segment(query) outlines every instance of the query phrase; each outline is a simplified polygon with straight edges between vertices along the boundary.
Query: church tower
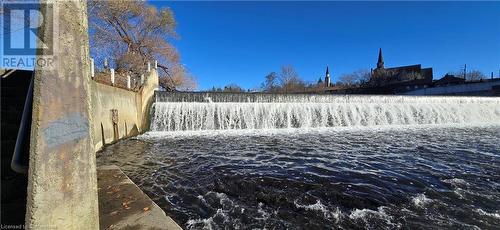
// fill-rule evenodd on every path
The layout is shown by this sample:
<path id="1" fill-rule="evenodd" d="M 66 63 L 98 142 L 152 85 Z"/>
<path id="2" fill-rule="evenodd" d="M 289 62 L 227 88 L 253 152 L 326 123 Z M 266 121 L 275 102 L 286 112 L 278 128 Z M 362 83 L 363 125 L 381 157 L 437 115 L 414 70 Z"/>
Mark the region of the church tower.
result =
<path id="1" fill-rule="evenodd" d="M 382 54 L 382 50 L 383 49 L 379 48 L 379 52 L 377 65 L 377 69 L 383 69 L 384 67 L 384 63 Z"/>
<path id="2" fill-rule="evenodd" d="M 330 87 L 331 83 L 329 71 L 328 65 L 326 69 L 325 80 L 325 85 L 326 87 Z"/>

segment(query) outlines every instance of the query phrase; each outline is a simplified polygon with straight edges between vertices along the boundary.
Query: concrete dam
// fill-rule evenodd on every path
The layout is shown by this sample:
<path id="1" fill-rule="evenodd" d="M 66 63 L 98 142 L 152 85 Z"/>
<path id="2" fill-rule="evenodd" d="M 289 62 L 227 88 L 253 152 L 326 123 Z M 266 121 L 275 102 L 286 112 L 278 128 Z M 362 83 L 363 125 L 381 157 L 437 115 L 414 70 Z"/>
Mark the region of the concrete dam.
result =
<path id="1" fill-rule="evenodd" d="M 111 161 L 124 169 L 152 199 L 160 200 L 159 205 L 184 229 L 243 229 L 248 227 L 285 229 L 290 228 L 321 229 L 325 227 L 349 229 L 358 228 L 392 229 L 402 226 L 410 228 L 434 225 L 436 216 L 444 216 L 438 227 L 474 225 L 486 229 L 493 227 L 497 221 L 493 207 L 498 204 L 488 182 L 498 178 L 498 145 L 500 118 L 500 97 L 437 97 L 300 94 L 177 92 L 156 92 L 151 112 L 151 129 L 143 135 L 116 143 L 112 148 L 106 148 L 101 161 Z M 484 205 L 466 196 L 457 196 L 465 190 L 482 198 Z M 459 223 L 452 221 L 464 216 L 472 217 Z M 420 214 L 423 208 L 431 213 Z"/>
<path id="2" fill-rule="evenodd" d="M 500 99 L 493 97 L 450 97 L 436 96 L 426 97 L 404 96 L 321 95 L 313 94 L 279 94 L 257 93 L 182 93 L 156 92 L 156 99 L 151 120 L 151 131 L 216 130 L 243 129 L 315 128 L 339 127 L 378 126 L 405 125 L 484 123 L 500 121 Z"/>

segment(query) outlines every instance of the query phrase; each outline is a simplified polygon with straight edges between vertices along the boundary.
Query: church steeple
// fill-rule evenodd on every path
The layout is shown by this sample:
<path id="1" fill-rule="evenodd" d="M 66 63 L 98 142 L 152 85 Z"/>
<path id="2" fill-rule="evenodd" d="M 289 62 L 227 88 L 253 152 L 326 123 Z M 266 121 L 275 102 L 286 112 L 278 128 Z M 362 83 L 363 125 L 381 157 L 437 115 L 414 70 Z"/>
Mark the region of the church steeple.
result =
<path id="1" fill-rule="evenodd" d="M 325 80 L 325 86 L 328 87 L 329 87 L 331 83 L 329 82 L 331 82 L 330 77 L 328 65 L 326 69 Z"/>
<path id="2" fill-rule="evenodd" d="M 384 63 L 382 54 L 382 50 L 383 49 L 379 48 L 379 53 L 378 57 L 377 68 L 384 68 Z"/>

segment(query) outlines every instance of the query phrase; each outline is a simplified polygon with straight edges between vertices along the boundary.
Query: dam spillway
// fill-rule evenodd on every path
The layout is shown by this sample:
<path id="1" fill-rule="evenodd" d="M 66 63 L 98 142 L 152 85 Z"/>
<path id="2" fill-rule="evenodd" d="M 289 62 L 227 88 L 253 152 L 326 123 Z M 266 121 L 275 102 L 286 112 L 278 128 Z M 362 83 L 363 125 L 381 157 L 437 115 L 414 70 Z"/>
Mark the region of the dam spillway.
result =
<path id="1" fill-rule="evenodd" d="M 496 198 L 494 181 L 499 179 L 500 98 L 474 97 L 352 96 L 324 95 L 230 93 L 178 93 L 156 92 L 156 102 L 151 111 L 151 132 L 116 143 L 113 148 L 107 148 L 97 160 L 118 164 L 146 193 L 159 200 L 161 207 L 185 229 L 250 228 L 321 228 L 332 226 L 345 229 L 359 228 L 370 229 L 421 228 L 432 226 L 439 228 L 467 228 L 471 226 L 488 229 L 498 226 L 499 202 Z M 410 124 L 432 124 L 422 126 Z"/>
<path id="2" fill-rule="evenodd" d="M 151 131 L 229 130 L 234 129 L 265 129 L 298 128 L 346 127 L 433 124 L 495 123 L 500 121 L 500 98 L 494 97 L 446 97 L 390 96 L 300 94 L 233 93 L 182 93 L 156 92 L 156 99 L 152 116 Z"/>

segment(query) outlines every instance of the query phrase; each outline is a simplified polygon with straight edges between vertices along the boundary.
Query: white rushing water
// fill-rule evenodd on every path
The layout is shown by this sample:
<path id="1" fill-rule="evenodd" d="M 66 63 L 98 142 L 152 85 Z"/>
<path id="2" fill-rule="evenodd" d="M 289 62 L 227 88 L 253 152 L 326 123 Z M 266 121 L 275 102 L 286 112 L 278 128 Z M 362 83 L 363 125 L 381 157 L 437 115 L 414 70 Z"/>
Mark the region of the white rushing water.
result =
<path id="1" fill-rule="evenodd" d="M 156 102 L 154 106 L 154 112 L 152 116 L 151 131 L 214 130 L 249 129 L 304 128 L 333 127 L 379 126 L 396 125 L 487 123 L 500 123 L 500 98 L 496 97 L 419 97 L 397 96 L 367 96 L 299 95 L 295 96 L 285 95 L 267 95 L 263 103 L 252 98 L 251 102 L 210 102 L 213 100 L 205 100 L 209 102 Z M 242 101 L 240 96 L 237 100 Z"/>

